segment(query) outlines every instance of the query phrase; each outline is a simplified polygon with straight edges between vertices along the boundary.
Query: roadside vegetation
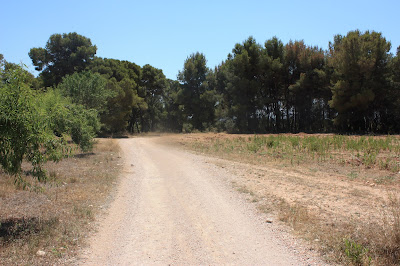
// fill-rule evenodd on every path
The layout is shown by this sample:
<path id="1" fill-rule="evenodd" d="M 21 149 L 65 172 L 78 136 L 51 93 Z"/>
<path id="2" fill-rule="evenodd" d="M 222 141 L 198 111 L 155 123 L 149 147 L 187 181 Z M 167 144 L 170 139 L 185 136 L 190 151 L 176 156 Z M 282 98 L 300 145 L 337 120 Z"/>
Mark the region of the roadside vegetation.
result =
<path id="1" fill-rule="evenodd" d="M 196 52 L 189 54 L 175 80 L 167 79 L 161 70 L 148 64 L 141 66 L 129 61 L 96 57 L 97 47 L 89 38 L 76 33 L 52 34 L 44 46 L 30 49 L 29 55 L 36 70 L 41 72 L 37 78 L 32 76 L 30 87 L 36 90 L 46 91 L 50 88 L 57 88 L 64 97 L 69 97 L 74 104 L 82 105 L 87 109 L 97 109 L 102 128 L 97 132 L 103 135 L 117 135 L 125 131 L 135 133 L 159 131 L 170 132 L 213 131 L 235 133 L 326 133 L 330 132 L 395 134 L 400 132 L 399 122 L 400 116 L 400 46 L 393 55 L 392 44 L 379 32 L 353 30 L 344 35 L 334 35 L 327 50 L 306 44 L 303 40 L 294 40 L 284 43 L 276 36 L 259 43 L 251 36 L 242 42 L 234 44 L 231 52 L 222 63 L 213 68 L 208 68 L 206 55 Z"/>
<path id="2" fill-rule="evenodd" d="M 74 264 L 78 250 L 85 242 L 85 238 L 93 227 L 94 217 L 106 208 L 111 199 L 111 192 L 117 181 L 122 163 L 120 158 L 119 147 L 115 139 L 98 139 L 94 145 L 92 152 L 87 153 L 77 152 L 73 155 L 57 163 L 51 162 L 44 164 L 48 174 L 46 181 L 38 182 L 29 172 L 29 164 L 25 162 L 22 165 L 23 172 L 22 177 L 40 189 L 40 193 L 20 189 L 14 185 L 14 177 L 0 170 L 0 265 L 35 265 Z"/>
<path id="3" fill-rule="evenodd" d="M 161 70 L 149 65 L 140 66 L 130 61 L 96 57 L 97 48 L 90 39 L 75 32 L 51 35 L 44 47 L 30 48 L 29 55 L 39 75 L 35 77 L 22 66 L 9 62 L 0 53 L 0 162 L 2 174 L 0 182 L 5 182 L 2 198 L 10 205 L 9 195 L 27 195 L 32 205 L 37 197 L 47 197 L 36 202 L 55 202 L 50 194 L 61 189 L 50 186 L 56 177 L 69 184 L 81 179 L 58 173 L 62 165 L 74 162 L 80 164 L 103 156 L 94 145 L 95 136 L 118 136 L 126 133 L 161 132 L 182 132 L 187 133 L 201 131 L 237 133 L 317 133 L 338 132 L 348 134 L 399 134 L 400 127 L 400 46 L 395 54 L 391 53 L 391 43 L 379 32 L 353 30 L 344 35 L 336 35 L 326 51 L 314 46 L 306 45 L 304 41 L 291 41 L 284 43 L 275 36 L 260 44 L 252 37 L 234 45 L 232 51 L 222 63 L 213 69 L 208 68 L 205 54 L 197 52 L 188 56 L 174 81 L 167 79 Z M 271 135 L 267 136 L 240 136 L 191 144 L 193 149 L 243 161 L 260 162 L 273 161 L 294 169 L 311 163 L 315 173 L 345 169 L 348 182 L 359 182 L 365 178 L 372 185 L 387 187 L 396 186 L 399 167 L 399 141 L 397 137 L 292 136 Z M 61 220 L 72 220 L 51 214 L 47 216 L 33 215 L 26 208 L 27 213 L 9 217 L 10 210 L 0 213 L 0 235 L 3 247 L 12 247 L 25 241 L 25 236 L 60 228 Z M 366 242 L 350 232 L 342 252 L 356 264 L 360 262 L 359 257 L 386 258 L 391 264 L 400 257 L 394 243 L 384 247 Z M 66 210 L 70 216 L 88 212 L 77 205 L 75 212 Z M 95 188 L 86 188 L 85 192 L 97 196 Z M 303 206 L 284 201 L 281 206 Z M 363 194 L 353 188 L 352 194 Z M 8 188 L 12 184 L 21 191 Z M 41 244 L 46 235 L 37 240 Z M 23 235 L 21 242 L 15 235 Z M 14 201 L 22 206 L 24 202 Z M 343 227 L 340 232 L 348 232 Z M 94 154 L 88 153 L 94 148 Z"/>
<path id="4" fill-rule="evenodd" d="M 192 134 L 184 136 L 170 136 L 170 141 L 183 145 L 188 149 L 226 159 L 227 168 L 232 168 L 230 161 L 234 161 L 233 167 L 238 179 L 231 182 L 237 190 L 248 195 L 248 199 L 256 204 L 261 211 L 290 226 L 298 234 L 306 239 L 325 256 L 327 260 L 335 263 L 359 265 L 398 265 L 400 258 L 400 156 L 400 136 L 349 136 L 329 134 L 312 135 L 308 134 L 244 135 L 210 134 Z"/>
<path id="5" fill-rule="evenodd" d="M 197 150 L 205 152 L 215 152 L 229 156 L 229 154 L 253 154 L 257 157 L 266 157 L 278 161 L 290 162 L 291 167 L 309 162 L 320 163 L 332 163 L 340 165 L 361 166 L 365 168 L 376 168 L 381 170 L 385 170 L 395 175 L 400 171 L 400 138 L 397 136 L 381 136 L 377 137 L 369 136 L 322 135 L 315 136 L 306 134 L 298 136 L 294 135 L 278 135 L 258 136 L 240 136 L 232 138 L 210 139 L 210 142 L 203 142 L 193 143 L 193 147 Z"/>
<path id="6" fill-rule="evenodd" d="M 105 85 L 100 76 L 91 73 L 75 74 L 64 77 L 58 87 L 35 89 L 34 77 L 21 66 L 0 60 L 0 233 L 0 265 L 24 265 L 62 264 L 73 258 L 77 250 L 89 228 L 89 224 L 101 206 L 105 204 L 119 172 L 119 147 L 115 140 L 101 139 L 96 142 L 94 138 L 99 131 L 101 125 L 99 115 L 109 95 L 105 91 Z"/>

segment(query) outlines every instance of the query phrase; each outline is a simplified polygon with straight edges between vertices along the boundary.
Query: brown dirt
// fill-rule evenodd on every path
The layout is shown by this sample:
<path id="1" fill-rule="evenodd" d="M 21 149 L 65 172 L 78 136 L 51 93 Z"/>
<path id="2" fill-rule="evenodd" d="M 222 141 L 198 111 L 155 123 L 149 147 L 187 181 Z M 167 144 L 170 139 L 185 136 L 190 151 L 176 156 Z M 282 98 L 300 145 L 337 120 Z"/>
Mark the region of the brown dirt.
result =
<path id="1" fill-rule="evenodd" d="M 291 237 L 283 231 L 281 226 L 269 220 L 256 210 L 255 206 L 246 200 L 246 196 L 230 186 L 233 180 L 237 186 L 243 184 L 257 184 L 258 180 L 250 178 L 249 172 L 252 166 L 234 163 L 205 156 L 198 155 L 160 144 L 166 137 L 161 138 L 135 138 L 119 140 L 125 160 L 124 169 L 117 195 L 108 212 L 99 222 L 99 231 L 89 240 L 90 246 L 82 252 L 81 264 L 90 265 L 129 265 L 133 264 L 215 265 L 227 264 L 242 265 L 320 265 L 324 264 L 296 238 Z M 285 174 L 278 171 L 265 172 L 274 179 Z M 293 177 L 288 176 L 278 184 L 283 194 L 283 185 Z M 267 178 L 260 178 L 264 185 L 269 185 Z"/>
<path id="2" fill-rule="evenodd" d="M 308 240 L 321 244 L 318 248 L 327 255 L 326 258 L 341 263 L 348 263 L 347 258 L 337 258 L 344 255 L 337 252 L 343 250 L 343 246 L 334 246 L 343 244 L 343 238 L 356 238 L 366 245 L 371 245 L 369 257 L 377 264 L 384 264 L 393 263 L 379 257 L 379 252 L 391 252 L 391 250 L 379 251 L 383 246 L 394 245 L 394 250 L 398 250 L 397 244 L 387 244 L 387 235 L 395 234 L 393 226 L 393 214 L 390 204 L 391 200 L 400 198 L 400 173 L 391 173 L 374 168 L 368 169 L 329 162 L 322 163 L 314 162 L 306 162 L 299 165 L 292 165 L 282 160 L 276 160 L 258 155 L 234 154 L 229 155 L 219 152 L 210 153 L 215 157 L 208 161 L 226 170 L 234 187 L 247 195 L 248 200 L 254 202 L 258 208 L 279 220 L 287 222 L 295 229 L 295 233 L 299 233 Z M 189 150 L 196 150 L 192 144 L 206 143 L 210 140 L 241 137 L 246 139 L 251 135 L 238 135 L 216 134 L 171 135 L 164 137 L 163 141 L 174 145 L 179 144 Z M 290 219 L 288 212 L 295 212 L 297 208 L 305 211 L 304 217 L 300 218 L 300 222 L 304 222 L 304 226 L 296 226 Z M 389 174 L 394 178 L 388 183 L 376 181 Z M 357 173 L 357 178 L 350 178 L 348 174 L 353 172 Z"/>
<path id="3" fill-rule="evenodd" d="M 382 209 L 385 205 L 390 195 L 399 196 L 400 180 L 400 174 L 395 175 L 394 181 L 390 184 L 377 184 L 372 181 L 384 172 L 373 169 L 347 168 L 327 163 L 309 163 L 293 166 L 280 162 L 264 160 L 253 160 L 250 164 L 243 157 L 247 155 L 237 156 L 232 156 L 235 163 L 230 160 L 217 159 L 217 165 L 223 168 L 227 167 L 232 174 L 239 178 L 233 181 L 238 187 L 245 186 L 262 198 L 266 195 L 272 195 L 286 200 L 290 203 L 301 203 L 316 212 L 324 215 L 326 219 L 344 219 L 355 218 L 368 221 L 375 220 L 381 220 Z M 168 136 L 168 140 L 186 145 L 193 142 L 207 141 L 211 138 L 226 138 L 249 137 L 250 135 L 201 134 L 200 134 L 194 134 L 186 136 L 172 135 Z M 348 176 L 354 169 L 358 177 L 351 180 Z M 237 161 L 243 159 L 241 163 Z"/>
<path id="4" fill-rule="evenodd" d="M 46 163 L 45 168 L 49 171 L 49 182 L 36 184 L 44 190 L 38 193 L 19 189 L 13 184 L 13 178 L 0 172 L 0 265 L 59 265 L 72 264 L 85 236 L 91 228 L 90 224 L 98 212 L 102 210 L 110 199 L 110 192 L 116 183 L 121 166 L 118 145 L 115 140 L 107 139 L 98 139 L 94 149 L 93 153 L 77 154 L 70 158 L 65 159 L 58 163 Z M 43 256 L 37 255 L 38 250 L 46 252 Z M 30 176 L 26 176 L 27 181 L 35 182 Z M 30 167 L 26 165 L 26 170 Z"/>

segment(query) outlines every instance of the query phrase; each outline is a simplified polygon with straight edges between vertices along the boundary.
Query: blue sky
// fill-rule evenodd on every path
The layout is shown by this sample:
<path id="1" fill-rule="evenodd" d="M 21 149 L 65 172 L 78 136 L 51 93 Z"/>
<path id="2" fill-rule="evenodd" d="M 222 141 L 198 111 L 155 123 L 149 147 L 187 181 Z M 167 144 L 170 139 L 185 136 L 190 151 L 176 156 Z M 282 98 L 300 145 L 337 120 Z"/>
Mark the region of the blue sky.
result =
<path id="1" fill-rule="evenodd" d="M 298 1 L 291 0 L 259 1 L 252 0 L 242 1 L 158 1 L 132 1 L 124 0 L 104 1 L 100 0 L 38 1 L 1 0 L 0 52 L 7 61 L 18 63 L 22 62 L 28 65 L 30 71 L 35 72 L 27 52 L 34 47 L 44 47 L 50 36 L 55 33 L 76 32 L 89 38 L 98 47 L 97 56 L 130 61 L 142 66 L 148 64 L 161 69 L 168 78 L 175 79 L 185 60 L 190 54 L 198 51 L 204 53 L 208 61 L 208 66 L 213 67 L 224 61 L 236 43 L 241 43 L 251 35 L 261 44 L 275 35 L 285 43 L 291 40 L 304 40 L 307 45 L 315 45 L 326 50 L 335 33 L 344 35 L 349 31 L 357 29 L 381 31 L 383 36 L 392 43 L 392 53 L 400 44 L 400 20 L 399 16 L 400 0 L 365 1 L 351 0 L 344 1 L 340 0 Z"/>

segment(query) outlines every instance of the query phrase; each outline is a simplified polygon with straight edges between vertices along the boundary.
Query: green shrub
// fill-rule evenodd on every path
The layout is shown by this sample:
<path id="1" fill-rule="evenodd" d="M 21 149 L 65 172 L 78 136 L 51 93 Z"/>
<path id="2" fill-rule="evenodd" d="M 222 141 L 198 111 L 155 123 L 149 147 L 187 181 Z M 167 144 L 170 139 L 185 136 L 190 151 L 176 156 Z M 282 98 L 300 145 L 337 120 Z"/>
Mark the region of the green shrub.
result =
<path id="1" fill-rule="evenodd" d="M 350 239 L 344 239 L 344 252 L 349 259 L 356 265 L 369 265 L 371 260 L 371 258 L 367 256 L 367 254 L 369 250 L 362 245 L 357 243 L 354 241 Z"/>
<path id="2" fill-rule="evenodd" d="M 41 92 L 30 89 L 26 82 L 27 72 L 20 66 L 10 69 L 0 66 L 0 163 L 5 172 L 16 177 L 15 181 L 24 187 L 31 185 L 21 178 L 21 166 L 24 159 L 32 164 L 31 174 L 40 181 L 46 180 L 46 172 L 41 165 L 48 161 L 58 161 L 71 152 L 70 146 L 67 145 L 66 139 L 69 134 L 74 142 L 84 151 L 88 151 L 92 146 L 95 135 L 100 128 L 100 124 L 97 110 L 91 109 L 86 109 L 81 105 L 71 103 L 69 99 L 62 97 L 60 92 L 52 90 Z"/>
<path id="3" fill-rule="evenodd" d="M 192 133 L 193 129 L 193 125 L 190 123 L 184 123 L 182 127 L 182 132 L 185 133 Z"/>
<path id="4" fill-rule="evenodd" d="M 47 160 L 59 161 L 68 151 L 64 138 L 55 136 L 50 125 L 47 120 L 47 113 L 40 106 L 40 96 L 38 92 L 31 90 L 25 82 L 26 72 L 21 66 L 7 71 L 0 67 L 1 80 L 0 83 L 0 164 L 6 172 L 17 177 L 16 181 L 21 183 L 24 187 L 29 184 L 24 183 L 20 177 L 22 160 L 25 159 L 32 164 L 32 175 L 41 180 L 45 180 L 46 174 L 42 166 Z"/>
<path id="5" fill-rule="evenodd" d="M 41 97 L 41 105 L 44 110 L 44 112 L 48 114 L 48 121 L 56 136 L 70 135 L 74 143 L 78 144 L 82 151 L 86 151 L 90 150 L 93 144 L 93 139 L 98 131 L 100 130 L 100 124 L 98 112 L 94 109 L 85 109 L 83 105 L 71 103 L 68 98 L 64 98 L 58 90 L 50 90 Z"/>
<path id="6" fill-rule="evenodd" d="M 58 86 L 59 89 L 65 97 L 69 97 L 73 103 L 83 105 L 87 109 L 95 109 L 101 112 L 105 110 L 107 104 L 107 100 L 112 97 L 116 96 L 116 93 L 106 87 L 106 81 L 101 75 L 97 73 L 93 73 L 89 71 L 79 72 L 81 73 L 76 72 L 63 78 L 62 82 Z"/>
<path id="7" fill-rule="evenodd" d="M 69 122 L 70 131 L 69 132 L 74 143 L 78 144 L 83 151 L 90 151 L 93 145 L 93 140 L 97 133 L 100 129 L 100 124 L 97 111 L 93 109 L 87 110 L 83 106 L 79 105 L 72 105 L 68 107 L 72 118 Z"/>

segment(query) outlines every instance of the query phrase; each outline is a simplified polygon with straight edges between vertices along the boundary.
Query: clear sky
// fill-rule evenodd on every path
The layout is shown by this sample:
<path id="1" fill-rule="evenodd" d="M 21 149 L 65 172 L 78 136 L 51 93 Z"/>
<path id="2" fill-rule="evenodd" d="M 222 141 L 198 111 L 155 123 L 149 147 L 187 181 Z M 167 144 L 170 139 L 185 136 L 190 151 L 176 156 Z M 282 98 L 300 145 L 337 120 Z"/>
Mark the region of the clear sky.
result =
<path id="1" fill-rule="evenodd" d="M 241 43 L 251 35 L 261 44 L 275 35 L 285 43 L 291 40 L 304 40 L 307 45 L 316 45 L 326 50 L 336 34 L 344 35 L 349 31 L 357 29 L 381 31 L 383 36 L 392 43 L 392 53 L 400 44 L 400 0 L 363 1 L 355 0 L 307 0 L 297 1 L 293 0 L 257 1 L 253 0 L 239 1 L 234 0 L 226 1 L 180 1 L 168 0 L 139 1 L 117 0 L 112 1 L 96 0 L 40 1 L 0 0 L 1 7 L 0 42 L 0 51 L 7 61 L 26 64 L 31 72 L 35 73 L 28 54 L 31 47 L 44 47 L 50 36 L 55 33 L 63 33 L 76 32 L 89 38 L 98 47 L 97 56 L 131 61 L 141 66 L 148 64 L 161 69 L 168 78 L 175 79 L 185 60 L 190 54 L 198 51 L 204 53 L 208 61 L 208 66 L 213 67 L 224 61 L 236 43 Z"/>

